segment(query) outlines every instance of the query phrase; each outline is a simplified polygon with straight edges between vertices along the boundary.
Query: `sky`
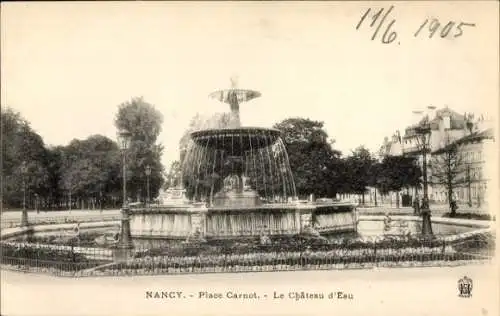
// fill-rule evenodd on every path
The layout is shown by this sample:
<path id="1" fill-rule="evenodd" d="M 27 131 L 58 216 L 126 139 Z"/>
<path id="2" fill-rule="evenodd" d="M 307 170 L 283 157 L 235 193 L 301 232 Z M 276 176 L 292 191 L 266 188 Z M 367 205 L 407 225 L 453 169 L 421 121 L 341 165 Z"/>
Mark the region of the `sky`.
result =
<path id="1" fill-rule="evenodd" d="M 120 103 L 140 95 L 164 115 L 163 131 L 158 140 L 165 146 L 163 161 L 166 165 L 178 158 L 178 142 L 192 117 L 197 113 L 207 114 L 229 110 L 228 105 L 207 98 L 212 91 L 230 87 L 230 77 L 238 77 L 238 87 L 260 91 L 262 96 L 240 106 L 242 125 L 268 127 L 288 117 L 303 117 L 323 121 L 330 137 L 336 140 L 335 147 L 345 153 L 362 144 L 376 152 L 385 138 L 419 119 L 411 111 L 424 109 L 430 105 L 440 108 L 447 106 L 460 113 L 473 112 L 496 118 L 498 106 L 498 37 L 498 4 L 494 2 L 396 2 L 374 41 L 371 39 L 376 27 L 371 28 L 369 16 L 357 31 L 356 26 L 370 4 L 366 2 L 271 3 L 229 2 L 219 3 L 101 2 L 71 3 L 67 2 L 1 3 L 1 104 L 21 112 L 48 145 L 65 145 L 75 138 L 83 139 L 93 134 L 102 134 L 115 139 L 114 117 Z M 449 21 L 454 23 L 449 35 L 443 38 L 437 33 L 429 39 L 429 30 L 424 27 L 417 38 L 413 35 L 425 20 L 434 18 L 441 22 L 441 30 Z M 387 35 L 394 30 L 398 35 L 390 45 L 380 42 L 386 26 L 395 19 Z M 476 27 L 464 27 L 462 36 L 454 37 L 459 22 L 476 23 Z M 382 8 L 389 9 L 391 3 L 371 3 L 373 13 Z"/>

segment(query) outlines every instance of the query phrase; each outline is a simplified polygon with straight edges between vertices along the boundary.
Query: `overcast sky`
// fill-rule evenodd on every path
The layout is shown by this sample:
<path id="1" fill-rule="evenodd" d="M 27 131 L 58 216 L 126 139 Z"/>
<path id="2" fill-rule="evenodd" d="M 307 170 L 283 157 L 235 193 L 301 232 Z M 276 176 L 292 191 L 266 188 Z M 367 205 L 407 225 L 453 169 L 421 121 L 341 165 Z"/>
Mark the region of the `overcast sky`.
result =
<path id="1" fill-rule="evenodd" d="M 335 147 L 345 153 L 362 144 L 373 150 L 377 150 L 385 137 L 415 121 L 412 111 L 431 105 L 442 107 L 446 105 L 460 113 L 468 111 L 494 116 L 498 105 L 498 4 L 492 1 L 485 3 L 445 2 L 397 2 L 386 22 L 396 19 L 392 29 L 399 33 L 393 44 L 382 44 L 380 39 L 386 27 L 381 27 L 378 40 L 371 40 L 374 29 L 370 29 L 368 19 L 358 32 L 355 28 L 368 3 L 274 3 L 270 4 L 236 3 L 79 3 L 2 3 L 1 18 L 1 106 L 9 106 L 21 112 L 48 145 L 66 144 L 74 138 L 85 138 L 92 134 L 102 134 L 115 139 L 116 132 L 113 122 L 118 105 L 134 96 L 142 96 L 164 114 L 165 121 L 159 141 L 166 145 L 165 164 L 178 157 L 177 143 L 191 117 L 197 112 L 209 113 L 229 110 L 228 106 L 209 99 L 208 94 L 214 90 L 229 87 L 231 76 L 239 76 L 239 87 L 259 90 L 263 96 L 241 106 L 241 118 L 244 125 L 269 127 L 287 117 L 299 116 L 324 121 L 329 136 L 337 140 Z M 476 27 L 465 28 L 462 37 L 441 38 L 438 32 L 431 40 L 424 29 L 416 39 L 413 35 L 426 18 L 438 18 L 444 26 L 448 21 L 475 23 Z M 376 2 L 374 10 L 391 5 Z"/>

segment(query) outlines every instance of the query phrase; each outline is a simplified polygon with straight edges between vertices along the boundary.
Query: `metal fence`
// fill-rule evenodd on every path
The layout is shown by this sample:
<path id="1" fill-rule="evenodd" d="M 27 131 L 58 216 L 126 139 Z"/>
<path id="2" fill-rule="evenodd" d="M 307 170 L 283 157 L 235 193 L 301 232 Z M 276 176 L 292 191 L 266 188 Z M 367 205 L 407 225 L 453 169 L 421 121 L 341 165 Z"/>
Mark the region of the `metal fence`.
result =
<path id="1" fill-rule="evenodd" d="M 174 244 L 158 248 L 135 248 L 132 257 L 125 262 L 114 262 L 114 250 L 109 248 L 87 247 L 80 247 L 76 244 L 63 246 L 17 242 L 2 242 L 1 264 L 3 268 L 32 272 L 41 272 L 64 276 L 146 275 L 198 273 L 248 272 L 273 271 L 316 270 L 363 268 L 382 266 L 437 266 L 462 264 L 474 261 L 484 262 L 494 258 L 495 238 L 492 234 L 478 234 L 455 240 L 439 236 L 432 239 L 405 238 L 386 236 L 382 238 L 347 239 L 336 242 L 325 243 L 317 240 L 298 239 L 278 240 L 271 244 L 262 245 L 257 242 L 225 241 L 219 242 Z"/>
<path id="2" fill-rule="evenodd" d="M 113 221 L 120 220 L 120 214 L 97 214 L 95 215 L 75 215 L 57 216 L 53 216 L 33 217 L 29 218 L 29 225 L 42 225 L 63 224 L 67 223 L 88 222 Z M 21 219 L 7 218 L 3 218 L 1 221 L 1 229 L 20 227 L 21 223 Z"/>
<path id="3" fill-rule="evenodd" d="M 112 253 L 109 249 L 72 246 L 54 245 L 25 243 L 21 242 L 1 242 L 1 263 L 3 268 L 29 272 L 41 272 L 64 276 L 74 276 L 76 272 L 99 266 L 112 261 Z"/>

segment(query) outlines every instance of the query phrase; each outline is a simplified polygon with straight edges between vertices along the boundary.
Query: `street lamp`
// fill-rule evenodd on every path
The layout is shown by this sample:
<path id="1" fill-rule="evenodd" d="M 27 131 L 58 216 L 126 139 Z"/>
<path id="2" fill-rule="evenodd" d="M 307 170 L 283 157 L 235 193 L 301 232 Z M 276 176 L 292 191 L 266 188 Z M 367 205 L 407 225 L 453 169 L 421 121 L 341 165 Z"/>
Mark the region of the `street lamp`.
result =
<path id="1" fill-rule="evenodd" d="M 38 215 L 40 213 L 39 204 L 38 195 L 37 193 L 33 194 L 35 195 L 35 208 Z"/>
<path id="2" fill-rule="evenodd" d="M 118 134 L 118 141 L 120 148 L 122 152 L 122 159 L 123 168 L 122 172 L 123 182 L 123 203 L 121 213 L 121 225 L 120 238 L 116 247 L 121 250 L 125 250 L 120 257 L 128 258 L 128 250 L 133 248 L 130 227 L 130 223 L 128 211 L 127 195 L 126 190 L 126 157 L 128 148 L 130 144 L 131 138 L 131 133 L 126 131 L 120 131 Z"/>
<path id="3" fill-rule="evenodd" d="M 147 177 L 147 205 L 149 208 L 150 202 L 150 183 L 151 167 L 148 165 L 146 165 L 145 169 L 145 173 Z"/>
<path id="4" fill-rule="evenodd" d="M 422 235 L 428 236 L 433 234 L 432 229 L 431 218 L 431 214 L 429 206 L 428 188 L 427 159 L 427 154 L 430 150 L 431 130 L 429 117 L 428 116 L 421 121 L 419 125 L 415 128 L 415 132 L 417 136 L 417 143 L 422 155 L 423 183 L 423 197 L 421 209 L 422 219 Z"/>
<path id="5" fill-rule="evenodd" d="M 28 216 L 26 206 L 26 177 L 28 170 L 27 166 L 25 161 L 23 161 L 21 165 L 20 170 L 22 178 L 23 188 L 23 198 L 22 211 L 21 226 L 24 227 L 28 226 Z"/>

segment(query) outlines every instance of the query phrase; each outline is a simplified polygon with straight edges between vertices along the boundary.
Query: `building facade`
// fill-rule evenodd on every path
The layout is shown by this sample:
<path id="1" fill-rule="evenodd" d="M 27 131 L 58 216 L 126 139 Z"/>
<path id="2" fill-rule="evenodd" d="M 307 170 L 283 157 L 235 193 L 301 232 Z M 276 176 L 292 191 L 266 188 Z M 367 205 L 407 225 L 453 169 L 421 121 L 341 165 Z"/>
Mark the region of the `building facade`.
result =
<path id="1" fill-rule="evenodd" d="M 398 130 L 391 139 L 385 138 L 380 151 L 380 157 L 391 155 L 395 156 L 406 155 L 416 157 L 420 167 L 423 163 L 422 138 L 417 132 L 417 128 L 428 121 L 430 128 L 430 136 L 427 155 L 428 194 L 431 202 L 448 202 L 448 191 L 443 183 L 433 183 L 433 169 L 435 169 L 436 178 L 438 173 L 442 172 L 442 167 L 435 164 L 436 158 L 444 153 L 443 149 L 456 146 L 458 151 L 457 170 L 454 181 L 453 190 L 454 198 L 460 203 L 471 203 L 475 205 L 484 203 L 487 190 L 487 184 L 490 180 L 485 169 L 492 160 L 492 147 L 494 143 L 492 121 L 482 118 L 476 119 L 470 114 L 460 114 L 447 107 L 445 107 L 424 118 L 416 124 L 406 128 L 402 136 Z M 422 188 L 414 188 L 412 194 L 422 196 Z"/>
<path id="2" fill-rule="evenodd" d="M 432 167 L 442 169 L 448 181 L 442 181 L 437 183 L 433 183 L 433 200 L 440 202 L 448 202 L 448 192 L 450 189 L 453 193 L 453 197 L 459 204 L 464 204 L 480 206 L 486 202 L 488 184 L 491 180 L 491 173 L 487 172 L 489 164 L 486 162 L 492 162 L 492 147 L 494 144 L 494 136 L 492 127 L 487 129 L 475 131 L 445 146 L 438 149 L 432 153 L 433 161 L 439 161 Z"/>

